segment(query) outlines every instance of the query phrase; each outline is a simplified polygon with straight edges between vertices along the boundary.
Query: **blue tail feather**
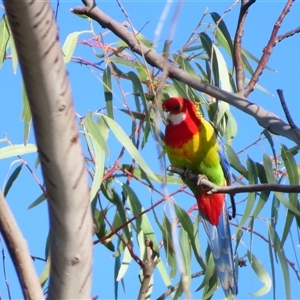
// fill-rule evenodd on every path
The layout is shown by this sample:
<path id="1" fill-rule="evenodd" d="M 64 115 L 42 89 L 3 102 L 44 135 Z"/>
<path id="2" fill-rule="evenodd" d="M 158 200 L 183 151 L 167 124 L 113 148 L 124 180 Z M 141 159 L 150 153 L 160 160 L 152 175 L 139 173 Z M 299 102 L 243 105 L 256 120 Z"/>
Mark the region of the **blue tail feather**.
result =
<path id="1" fill-rule="evenodd" d="M 229 224 L 228 219 L 228 214 L 224 201 L 223 210 L 220 216 L 219 222 L 217 226 L 212 225 L 200 211 L 200 213 L 203 222 L 204 228 L 208 237 L 208 240 L 214 259 L 217 273 L 219 278 L 226 297 L 238 294 L 238 288 L 236 279 L 234 266 L 233 259 L 233 254 L 231 240 L 231 236 Z"/>

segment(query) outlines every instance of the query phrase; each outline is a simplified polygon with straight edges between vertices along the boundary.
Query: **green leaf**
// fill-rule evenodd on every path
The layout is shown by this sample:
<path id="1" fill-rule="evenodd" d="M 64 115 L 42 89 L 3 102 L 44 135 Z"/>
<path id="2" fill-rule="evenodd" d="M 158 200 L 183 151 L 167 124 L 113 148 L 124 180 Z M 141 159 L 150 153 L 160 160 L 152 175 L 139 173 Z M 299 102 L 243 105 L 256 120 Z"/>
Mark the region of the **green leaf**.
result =
<path id="1" fill-rule="evenodd" d="M 113 97 L 112 88 L 111 75 L 111 71 L 109 66 L 107 66 L 103 73 L 103 80 L 104 98 L 105 96 L 107 114 L 110 118 L 114 119 L 113 108 Z"/>
<path id="2" fill-rule="evenodd" d="M 163 243 L 165 251 L 168 264 L 171 268 L 170 272 L 170 276 L 167 278 L 171 279 L 175 278 L 177 271 L 177 263 L 174 246 L 172 238 L 172 228 L 169 220 L 165 214 L 164 213 L 163 220 L 163 224 L 160 224 L 160 223 L 156 215 L 155 210 L 153 210 L 155 220 L 160 229 L 163 236 L 163 239 L 164 243 Z"/>
<path id="3" fill-rule="evenodd" d="M 88 112 L 85 119 L 83 123 L 84 128 L 85 127 L 92 138 L 93 142 L 98 145 L 100 149 L 101 149 L 106 153 L 104 154 L 109 155 L 109 150 L 105 141 L 104 137 L 103 137 L 98 125 L 93 119 L 92 114 L 91 112 Z"/>
<path id="4" fill-rule="evenodd" d="M 272 163 L 270 157 L 266 154 L 264 152 L 263 159 L 263 163 L 265 168 L 266 174 L 266 175 L 268 182 L 273 184 L 277 182 L 276 181 L 273 170 Z"/>
<path id="5" fill-rule="evenodd" d="M 226 133 L 226 143 L 231 144 L 231 142 L 236 135 L 237 133 L 237 124 L 235 119 L 232 114 L 228 109 L 226 112 L 226 115 L 228 119 L 228 126 L 227 124 L 225 135 Z"/>
<path id="6" fill-rule="evenodd" d="M 232 167 L 241 174 L 245 177 L 248 178 L 248 172 L 244 166 L 241 163 L 237 155 L 231 146 L 227 144 L 225 144 L 225 147 L 229 162 L 230 162 L 231 167 Z"/>
<path id="7" fill-rule="evenodd" d="M 281 242 L 276 231 L 275 231 L 273 227 L 268 224 L 267 223 L 268 227 L 269 236 L 275 248 L 276 253 L 278 256 L 282 270 L 282 275 L 284 279 L 285 286 L 286 298 L 287 300 L 291 299 L 291 292 L 290 287 L 291 289 L 289 271 L 286 258 L 285 253 L 283 248 L 281 248 Z"/>
<path id="8" fill-rule="evenodd" d="M 66 39 L 62 48 L 62 49 L 64 56 L 64 60 L 65 64 L 69 63 L 70 62 L 76 47 L 79 35 L 83 34 L 84 33 L 92 33 L 92 31 L 82 31 L 80 32 L 74 32 L 69 34 Z"/>
<path id="9" fill-rule="evenodd" d="M 129 248 L 125 248 L 123 257 L 122 262 L 117 275 L 116 280 L 118 281 L 122 279 L 126 273 L 130 264 L 130 263 L 132 259 L 131 255 L 128 249 Z"/>
<path id="10" fill-rule="evenodd" d="M 297 169 L 297 165 L 294 157 L 292 153 L 288 151 L 288 150 L 283 144 L 281 147 L 281 156 L 283 160 L 284 164 L 286 168 L 290 184 L 295 185 L 299 185 L 299 174 Z M 287 237 L 290 231 L 291 226 L 294 218 L 294 214 L 290 211 L 288 211 L 287 214 L 284 228 L 283 233 L 281 240 L 281 247 L 283 247 Z M 289 193 L 289 201 L 296 209 L 298 206 L 298 193 Z M 300 222 L 300 217 L 296 216 L 298 225 Z"/>
<path id="11" fill-rule="evenodd" d="M 196 72 L 188 60 L 181 55 L 174 55 L 174 60 L 176 61 L 180 68 L 184 70 L 191 75 L 197 78 L 199 78 L 198 74 Z"/>
<path id="12" fill-rule="evenodd" d="M 33 153 L 38 151 L 36 145 L 32 144 L 29 144 L 25 145 L 21 144 L 19 145 L 14 145 L 3 147 L 0 150 L 0 159 L 8 158 L 21 155 Z"/>
<path id="13" fill-rule="evenodd" d="M 115 258 L 114 273 L 114 291 L 115 299 L 117 300 L 118 298 L 118 290 L 119 282 L 115 279 L 117 278 L 121 263 L 121 258 L 122 257 L 118 256 Z M 121 240 L 118 240 L 119 245 L 121 242 Z"/>
<path id="14" fill-rule="evenodd" d="M 264 129 L 262 133 L 267 139 L 271 147 L 271 148 L 275 162 L 276 167 L 277 165 L 277 158 L 276 151 L 275 149 L 273 140 L 271 135 L 269 131 L 265 129 Z"/>
<path id="15" fill-rule="evenodd" d="M 153 244 L 153 248 L 157 253 L 158 254 L 159 253 L 159 249 L 158 245 L 153 228 L 152 227 L 146 214 L 141 215 L 143 216 L 137 217 L 136 222 L 136 231 L 138 235 L 141 230 L 144 234 L 144 238 L 147 239 L 151 240 Z M 128 185 L 121 183 L 120 183 L 127 201 L 126 201 L 129 205 L 131 209 L 134 216 L 139 216 L 144 210 L 136 194 L 132 188 Z M 144 244 L 144 239 L 143 241 L 143 246 Z"/>
<path id="16" fill-rule="evenodd" d="M 9 44 L 11 49 L 12 61 L 13 70 L 14 74 L 16 74 L 18 62 L 18 58 L 17 51 L 15 45 L 14 40 L 12 35 L 10 35 Z"/>
<path id="17" fill-rule="evenodd" d="M 242 227 L 246 221 L 249 217 L 253 208 L 256 196 L 256 193 L 253 192 L 248 194 L 248 198 L 246 204 L 246 208 L 245 208 L 243 216 L 236 230 L 237 233 Z M 248 157 L 247 161 L 248 175 L 249 184 L 256 184 L 257 182 L 257 172 L 255 164 L 252 160 Z"/>
<path id="18" fill-rule="evenodd" d="M 210 66 L 207 66 L 207 73 L 212 69 L 214 77 L 214 85 L 218 87 L 220 86 L 220 75 L 219 71 L 218 60 L 216 54 L 216 53 L 214 50 L 214 45 L 211 40 L 209 36 L 204 32 L 201 32 L 199 35 L 201 42 L 205 50 L 208 55 L 209 59 L 212 63 Z"/>
<path id="19" fill-rule="evenodd" d="M 41 203 L 45 200 L 46 200 L 44 193 L 43 193 L 27 208 L 30 209 L 36 206 Z"/>
<path id="20" fill-rule="evenodd" d="M 218 25 L 217 32 L 217 37 L 219 36 L 218 33 L 220 30 L 221 34 L 220 34 L 223 38 L 224 42 L 221 42 L 220 39 L 217 38 L 219 42 L 227 51 L 232 57 L 233 53 L 233 45 L 232 41 L 231 36 L 224 21 L 222 20 L 220 15 L 216 12 L 212 12 L 211 15 L 212 18 L 216 25 Z M 228 51 L 228 47 L 229 49 L 231 51 Z"/>
<path id="21" fill-rule="evenodd" d="M 133 144 L 119 124 L 114 121 L 114 120 L 104 115 L 102 115 L 102 119 L 103 118 L 107 125 L 112 131 L 121 144 L 124 146 L 129 153 L 136 161 L 142 169 L 148 176 L 150 178 L 155 181 L 158 181 L 158 179 L 151 169 L 148 166 L 140 154 L 137 149 Z"/>
<path id="22" fill-rule="evenodd" d="M 183 280 L 184 288 L 185 292 L 189 293 L 190 289 L 191 271 L 191 249 L 189 241 L 187 232 L 181 227 L 180 229 L 179 236 L 179 242 L 181 250 L 184 272 L 184 282 Z"/>
<path id="23" fill-rule="evenodd" d="M 207 260 L 205 272 L 203 280 L 200 285 L 196 290 L 197 291 L 201 290 L 204 287 L 206 287 L 210 280 L 212 276 L 214 271 L 215 271 L 215 265 L 213 257 L 211 252 L 210 250 L 210 254 Z M 205 292 L 204 290 L 204 294 L 206 294 Z"/>
<path id="24" fill-rule="evenodd" d="M 7 20 L 5 15 L 4 14 L 0 22 L 0 67 L 1 67 L 6 57 L 6 51 L 8 44 L 10 36 L 9 27 L 7 23 Z"/>
<path id="25" fill-rule="evenodd" d="M 152 211 L 154 215 L 155 220 L 161 231 L 163 236 L 164 242 L 164 248 L 166 252 L 167 262 L 168 260 L 168 265 L 171 267 L 170 276 L 168 276 L 167 272 L 164 265 L 160 259 L 160 261 L 157 265 L 157 267 L 165 284 L 167 288 L 171 288 L 171 283 L 170 279 L 174 278 L 176 274 L 177 270 L 177 263 L 171 236 L 171 232 L 172 232 L 170 223 L 166 216 L 164 214 L 163 221 L 164 219 L 164 224 L 168 224 L 163 226 L 162 226 L 159 221 L 154 209 Z M 170 236 L 170 238 L 167 237 Z M 169 245 L 171 244 L 172 246 Z"/>
<path id="26" fill-rule="evenodd" d="M 149 75 L 147 67 L 138 61 L 136 61 L 135 64 L 135 68 L 137 71 L 139 80 L 142 82 L 145 82 L 149 80 Z"/>
<path id="27" fill-rule="evenodd" d="M 194 228 L 189 216 L 188 216 L 187 212 L 176 204 L 174 204 L 175 211 L 178 218 L 182 226 L 187 233 L 192 247 L 196 258 L 202 269 L 205 270 L 206 266 L 201 256 L 200 255 L 199 247 L 195 244 L 195 237 L 198 233 L 198 231 L 194 233 Z"/>
<path id="28" fill-rule="evenodd" d="M 149 40 L 143 35 L 142 35 L 140 31 L 138 31 L 134 30 L 134 33 L 139 41 L 141 42 L 148 48 L 155 52 L 155 48 L 153 46 L 153 42 L 152 42 Z"/>
<path id="29" fill-rule="evenodd" d="M 228 69 L 224 58 L 218 47 L 213 44 L 213 48 L 216 55 L 217 65 L 218 69 L 218 73 L 220 77 L 221 85 L 220 87 L 224 90 L 230 92 L 232 91 L 229 76 Z"/>
<path id="30" fill-rule="evenodd" d="M 28 100 L 27 94 L 23 83 L 22 86 L 22 102 L 23 106 L 22 110 L 21 119 L 24 120 L 24 145 L 26 145 L 28 140 L 30 129 L 30 124 L 32 119 L 30 107 Z"/>
<path id="31" fill-rule="evenodd" d="M 19 175 L 22 168 L 23 164 L 22 164 L 18 166 L 13 172 L 9 178 L 5 186 L 3 194 L 5 198 L 6 197 L 15 180 L 16 180 Z"/>
<path id="32" fill-rule="evenodd" d="M 39 278 L 40 283 L 42 287 L 44 286 L 49 277 L 50 273 L 50 261 L 48 258 L 47 261 L 41 274 Z"/>
<path id="33" fill-rule="evenodd" d="M 141 82 L 139 78 L 134 72 L 131 71 L 127 73 L 127 74 L 131 81 L 132 81 L 133 85 L 138 92 L 143 104 L 146 116 L 147 114 L 148 116 L 148 108 L 146 99 L 145 95 Z"/>
<path id="34" fill-rule="evenodd" d="M 94 176 L 90 193 L 90 200 L 92 201 L 97 193 L 101 185 L 104 172 L 105 153 L 108 154 L 108 149 L 105 140 L 101 131 L 97 123 L 93 120 L 92 115 L 89 111 L 83 123 L 85 130 L 86 139 L 91 152 L 92 150 L 94 155 L 95 169 Z M 91 143 L 92 145 L 93 149 L 91 149 Z M 90 144 L 89 138 L 91 142 Z M 102 125 L 106 126 L 105 124 Z"/>
<path id="35" fill-rule="evenodd" d="M 118 57 L 110 57 L 109 59 L 110 61 L 115 63 L 116 64 L 120 64 L 128 67 L 135 68 L 135 64 L 129 60 L 124 58 Z M 121 72 L 122 74 L 124 73 L 122 72 Z"/>
<path id="36" fill-rule="evenodd" d="M 260 290 L 254 293 L 252 293 L 252 295 L 258 297 L 267 294 L 270 290 L 272 285 L 272 281 L 268 273 L 264 267 L 262 263 L 254 254 L 249 251 L 247 251 L 247 253 L 248 259 L 251 265 L 251 266 L 258 278 L 264 285 Z"/>

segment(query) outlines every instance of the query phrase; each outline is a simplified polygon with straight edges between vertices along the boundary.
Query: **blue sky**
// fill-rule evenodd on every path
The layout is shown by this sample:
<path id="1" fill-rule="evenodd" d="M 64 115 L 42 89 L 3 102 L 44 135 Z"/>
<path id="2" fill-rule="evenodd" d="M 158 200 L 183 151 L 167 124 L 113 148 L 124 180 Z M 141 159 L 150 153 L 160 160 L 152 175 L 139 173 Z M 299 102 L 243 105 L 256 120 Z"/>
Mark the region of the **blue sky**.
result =
<path id="1" fill-rule="evenodd" d="M 268 65 L 277 72 L 265 71 L 259 82 L 270 94 L 256 91 L 250 95 L 249 99 L 286 120 L 275 89 L 283 89 L 287 103 L 295 122 L 299 124 L 299 97 L 298 84 L 300 76 L 300 64 L 299 55 L 300 35 L 296 35 L 281 42 L 275 47 Z M 42 192 L 24 165 L 21 173 L 8 195 L 7 200 L 27 241 L 32 255 L 44 257 L 46 239 L 48 232 L 48 220 L 47 207 L 45 202 L 31 210 L 26 209 Z M 0 137 L 6 135 L 13 144 L 21 144 L 23 140 L 23 123 L 20 119 L 22 99 L 21 74 L 18 67 L 17 74 L 13 74 L 11 60 L 7 59 L 0 70 L 0 87 L 2 99 L 0 103 Z M 258 1 L 251 8 L 247 18 L 243 40 L 243 47 L 259 58 L 267 42 L 276 19 L 285 4 L 283 1 Z M 105 106 L 101 79 L 102 71 L 70 63 L 67 66 L 74 98 L 75 108 L 80 115 L 85 115 L 89 111 L 94 111 Z M 175 51 L 181 48 L 197 24 L 206 7 L 221 14 L 230 6 L 231 2 L 225 1 L 186 1 L 181 9 L 171 49 Z M 154 34 L 166 1 L 121 1 L 134 27 L 150 40 L 154 39 Z M 114 259 L 111 257 L 112 253 L 102 246 L 96 245 L 94 251 L 95 257 L 94 261 L 93 296 L 99 295 L 99 299 L 112 299 L 114 295 L 113 279 L 114 269 Z M 238 122 L 238 133 L 233 142 L 233 147 L 237 153 L 256 140 L 263 130 L 254 119 L 232 107 L 231 111 Z M 60 38 L 62 44 L 70 32 L 90 30 L 88 21 L 72 15 L 69 10 L 77 6 L 82 2 L 60 1 L 58 19 Z M 239 299 L 251 298 L 250 293 L 256 292 L 262 286 L 248 263 L 247 267 L 239 269 Z M 119 299 L 136 299 L 138 282 L 138 268 L 132 262 L 125 277 L 126 294 L 119 288 Z M 13 299 L 23 297 L 7 251 L 5 261 L 7 276 Z M 280 35 L 299 26 L 300 1 L 296 1 L 280 30 Z M 267 244 L 255 237 L 252 242 L 253 253 L 262 261 L 268 272 L 271 272 Z M 270 146 L 265 142 L 260 142 L 258 146 L 252 147 L 240 156 L 242 163 L 249 154 L 253 160 L 261 162 L 264 152 L 271 156 Z M 98 3 L 103 11 L 118 21 L 123 22 L 125 18 L 116 2 L 111 0 Z M 150 141 L 141 154 L 155 171 L 160 173 L 160 165 L 157 152 Z M 155 50 L 161 52 L 164 42 L 167 38 L 177 2 L 173 2 Z M 5 180 L 18 164 L 17 158 L 1 160 L 0 175 L 0 186 L 4 186 Z M 106 162 L 106 166 L 113 164 L 120 150 L 120 144 L 110 135 L 109 141 L 110 155 Z M 117 111 L 122 107 L 122 99 L 117 86 L 113 81 L 114 93 L 114 103 L 116 114 L 122 124 L 127 121 L 123 114 Z M 276 295 L 278 299 L 285 298 L 284 285 L 280 266 L 276 264 Z M 144 207 L 148 208 L 158 198 L 145 189 L 136 190 Z M 224 18 L 232 37 L 236 26 L 239 4 Z M 84 57 L 94 62 L 100 61 L 93 54 L 91 49 L 82 45 L 77 45 L 74 55 Z M 153 298 L 157 298 L 165 289 L 156 270 Z M 299 283 L 293 271 L 289 268 L 293 298 L 299 297 L 298 290 Z M 4 300 L 8 297 L 2 270 L 2 259 L 0 265 L 0 295 Z M 192 205 L 192 198 L 185 195 L 178 195 L 175 199 L 181 205 L 187 208 Z M 40 171 L 34 167 L 36 155 L 23 156 L 42 182 Z M 239 255 L 244 255 L 250 246 L 250 234 L 244 233 L 245 247 L 240 246 Z M 193 292 L 201 283 L 201 279 L 194 279 L 192 284 L 193 298 L 201 298 L 202 292 Z M 266 236 L 266 223 L 262 220 L 258 220 L 255 229 Z M 289 147 L 294 145 L 282 137 L 275 137 L 277 150 L 282 142 Z M 288 258 L 296 263 L 291 242 L 285 250 Z M 110 44 L 120 39 L 110 34 L 105 36 L 105 41 Z M 36 260 L 35 264 L 38 274 L 43 270 L 44 263 Z M 261 214 L 262 219 L 270 216 L 270 204 Z M 131 84 L 124 84 L 124 93 L 132 92 Z M 94 23 L 95 32 L 106 32 L 106 30 Z M 215 295 L 214 299 L 223 298 L 223 293 L 220 289 Z M 237 196 L 237 202 L 246 199 L 246 194 Z M 243 213 L 244 203 L 237 206 L 239 213 Z M 299 244 L 296 230 L 293 234 L 295 244 Z M 35 143 L 32 131 L 28 143 Z M 193 271 L 199 271 L 200 267 L 194 262 Z M 160 216 L 165 208 L 161 206 L 157 209 Z M 261 298 L 266 299 L 273 297 L 271 292 Z M 79 40 L 87 39 L 90 35 L 82 35 Z M 179 187 L 170 186 L 169 192 Z M 204 233 L 201 242 L 206 245 Z M 129 133 L 130 126 L 123 125 Z M 1 142 L 0 147 L 6 146 L 6 142 Z M 283 221 L 285 217 L 283 209 L 281 211 Z M 128 96 L 128 101 L 133 101 L 132 97 Z M 295 249 L 299 257 L 299 248 Z M 232 233 L 236 230 L 232 226 Z M 300 157 L 296 156 L 297 163 Z M 162 237 L 158 233 L 158 239 Z"/>

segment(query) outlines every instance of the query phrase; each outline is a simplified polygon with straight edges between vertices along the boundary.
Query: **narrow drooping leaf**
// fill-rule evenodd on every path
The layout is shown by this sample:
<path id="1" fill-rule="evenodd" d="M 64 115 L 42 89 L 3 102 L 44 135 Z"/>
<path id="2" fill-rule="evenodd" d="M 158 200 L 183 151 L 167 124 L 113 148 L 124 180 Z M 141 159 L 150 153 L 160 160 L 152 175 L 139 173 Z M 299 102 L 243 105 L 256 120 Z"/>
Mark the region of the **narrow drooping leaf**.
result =
<path id="1" fill-rule="evenodd" d="M 248 194 L 248 197 L 245 210 L 243 214 L 243 216 L 236 230 L 237 233 L 242 227 L 249 217 L 253 208 L 256 196 L 256 193 L 252 192 Z M 257 183 L 257 176 L 258 178 L 256 167 L 254 162 L 248 157 L 247 162 L 248 172 L 248 176 L 249 184 L 253 184 Z"/>
<path id="2" fill-rule="evenodd" d="M 230 166 L 232 167 L 241 174 L 245 177 L 248 178 L 248 172 L 246 168 L 242 165 L 237 155 L 231 146 L 227 144 L 225 144 L 225 147 L 229 162 L 230 162 Z"/>
<path id="3" fill-rule="evenodd" d="M 283 144 L 281 147 L 281 156 L 282 158 L 287 171 L 289 181 L 291 185 L 299 185 L 299 175 L 296 162 L 294 157 L 291 152 L 288 151 L 286 147 Z M 281 240 L 281 247 L 283 247 L 287 237 L 290 231 L 291 226 L 294 218 L 294 214 L 290 211 L 288 211 L 286 217 L 285 224 Z M 296 193 L 289 193 L 289 201 L 296 209 L 298 206 L 298 194 Z M 296 215 L 297 223 L 300 224 L 300 217 Z"/>
<path id="4" fill-rule="evenodd" d="M 112 119 L 103 115 L 102 114 L 103 119 L 119 141 L 126 149 L 129 153 L 135 160 L 143 170 L 149 177 L 149 178 L 153 180 L 158 181 L 158 179 L 153 172 L 149 167 L 142 157 L 139 152 L 133 144 L 119 124 L 117 123 Z"/>
<path id="5" fill-rule="evenodd" d="M 24 120 L 24 145 L 26 145 L 28 140 L 30 129 L 30 125 L 32 118 L 29 104 L 26 91 L 25 90 L 23 83 L 22 85 L 22 102 L 23 106 L 22 108 L 21 119 Z"/>
<path id="6" fill-rule="evenodd" d="M 30 209 L 36 206 L 41 203 L 45 200 L 46 200 L 44 193 L 43 193 L 27 208 Z"/>
<path id="7" fill-rule="evenodd" d="M 32 153 L 37 152 L 37 148 L 36 145 L 32 144 L 26 144 L 28 145 L 21 144 L 19 145 L 14 145 L 3 147 L 0 150 L 0 159 L 8 158 L 20 155 L 28 154 Z"/>
<path id="8" fill-rule="evenodd" d="M 90 31 L 83 31 L 79 32 L 74 32 L 69 34 L 66 39 L 63 45 L 62 49 L 64 56 L 64 61 L 66 64 L 70 62 L 76 47 L 79 35 L 83 34 L 84 33 L 93 33 Z"/>
<path id="9" fill-rule="evenodd" d="M 8 44 L 10 36 L 9 27 L 5 16 L 4 14 L 0 22 L 0 67 L 1 67 L 6 57 L 6 51 Z"/>
<path id="10" fill-rule="evenodd" d="M 180 207 L 176 204 L 174 206 L 176 214 L 182 226 L 187 233 L 192 247 L 196 258 L 202 269 L 205 270 L 206 266 L 201 256 L 200 255 L 199 250 L 195 242 L 195 235 L 199 233 L 198 232 L 194 232 L 194 227 L 186 211 Z"/>
<path id="11" fill-rule="evenodd" d="M 218 70 L 219 76 L 221 83 L 220 87 L 224 90 L 227 91 L 231 92 L 231 87 L 228 70 L 225 60 L 222 54 L 218 48 L 218 47 L 213 44 L 213 49 L 216 56 Z"/>
<path id="12" fill-rule="evenodd" d="M 131 255 L 128 249 L 129 248 L 125 248 L 124 253 L 120 267 L 117 275 L 116 280 L 119 281 L 124 277 L 127 271 L 129 266 L 132 259 Z"/>
<path id="13" fill-rule="evenodd" d="M 16 180 L 20 173 L 22 168 L 23 164 L 22 164 L 18 166 L 13 172 L 9 178 L 4 188 L 4 192 L 3 193 L 4 197 L 6 197 L 15 180 Z"/>
<path id="14" fill-rule="evenodd" d="M 97 124 L 93 119 L 91 113 L 89 112 L 86 117 L 83 123 L 85 130 L 86 139 L 88 143 L 90 149 L 93 153 L 95 166 L 94 167 L 94 175 L 93 182 L 91 187 L 90 196 L 90 200 L 92 201 L 97 193 L 101 185 L 104 172 L 105 153 L 108 154 L 108 150 L 105 139 L 102 134 Z"/>
<path id="15" fill-rule="evenodd" d="M 171 268 L 170 275 L 168 275 L 165 267 L 162 261 L 158 263 L 157 267 L 160 273 L 166 287 L 169 288 L 171 287 L 171 282 L 170 280 L 176 276 L 177 270 L 177 263 L 172 240 L 171 235 L 171 225 L 167 217 L 164 214 L 163 220 L 164 224 L 162 225 L 159 221 L 157 216 L 155 210 L 153 210 L 153 213 L 155 220 L 161 231 L 163 236 L 164 246 L 168 263 L 168 264 Z"/>
<path id="16" fill-rule="evenodd" d="M 291 299 L 291 285 L 289 271 L 286 258 L 284 249 L 281 248 L 281 242 L 276 231 L 273 228 L 273 227 L 268 224 L 268 229 L 270 238 L 275 248 L 276 254 L 278 255 L 282 271 L 282 275 L 284 279 L 285 287 L 286 299 Z"/>
<path id="17" fill-rule="evenodd" d="M 267 294 L 270 290 L 272 285 L 272 281 L 268 273 L 262 263 L 254 254 L 249 251 L 247 251 L 247 256 L 252 268 L 260 281 L 264 284 L 262 288 L 256 292 L 252 293 L 252 295 L 258 297 Z"/>
<path id="18" fill-rule="evenodd" d="M 50 273 L 50 262 L 48 258 L 47 261 L 39 278 L 40 283 L 42 287 L 45 285 L 49 277 Z"/>
<path id="19" fill-rule="evenodd" d="M 138 235 L 140 231 L 142 231 L 144 235 L 144 239 L 149 239 L 153 244 L 153 248 L 157 253 L 158 254 L 159 249 L 157 241 L 155 235 L 155 233 L 147 216 L 147 214 L 144 214 L 139 217 L 137 217 L 136 222 L 136 231 Z M 124 195 L 131 209 L 134 216 L 139 216 L 144 210 L 136 194 L 132 188 L 128 185 L 124 184 L 121 183 Z M 144 245 L 144 241 L 143 239 L 143 243 Z"/>
<path id="20" fill-rule="evenodd" d="M 107 66 L 104 71 L 103 74 L 103 85 L 104 95 L 106 106 L 107 115 L 111 118 L 114 119 L 113 106 L 113 97 L 112 88 L 111 71 L 109 66 Z"/>
<path id="21" fill-rule="evenodd" d="M 211 16 L 213 20 L 220 30 L 220 31 L 226 42 L 227 43 L 221 43 L 222 45 L 225 49 L 227 48 L 226 44 L 227 44 L 229 49 L 230 49 L 230 52 L 228 52 L 231 56 L 233 53 L 233 45 L 232 41 L 231 36 L 225 22 L 222 20 L 220 15 L 216 12 L 212 12 L 211 15 Z"/>
<path id="22" fill-rule="evenodd" d="M 264 129 L 262 133 L 267 139 L 270 145 L 273 155 L 275 163 L 276 167 L 277 165 L 277 157 L 275 148 L 273 140 L 271 135 L 269 131 L 265 129 Z"/>

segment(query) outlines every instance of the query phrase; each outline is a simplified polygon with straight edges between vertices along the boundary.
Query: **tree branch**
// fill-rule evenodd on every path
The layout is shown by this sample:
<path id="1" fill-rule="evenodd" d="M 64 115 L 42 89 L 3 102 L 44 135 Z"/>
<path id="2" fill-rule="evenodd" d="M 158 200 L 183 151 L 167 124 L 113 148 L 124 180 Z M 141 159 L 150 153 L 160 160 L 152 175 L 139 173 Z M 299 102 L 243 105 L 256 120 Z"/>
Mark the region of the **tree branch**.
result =
<path id="1" fill-rule="evenodd" d="M 231 186 L 221 187 L 216 185 L 209 181 L 210 180 L 205 179 L 203 175 L 195 174 L 189 172 L 188 174 L 185 170 L 171 166 L 166 169 L 173 173 L 175 173 L 186 178 L 196 185 L 202 185 L 205 187 L 210 189 L 209 193 L 213 194 L 218 193 L 223 193 L 233 195 L 240 193 L 259 192 L 265 191 L 272 192 L 270 191 L 279 192 L 296 193 L 300 193 L 300 185 L 292 185 L 270 184 L 260 184 L 235 186 Z"/>
<path id="2" fill-rule="evenodd" d="M 277 36 L 276 44 L 280 42 L 284 39 L 292 36 L 295 34 L 300 33 L 300 26 L 295 29 L 290 31 L 289 31 L 284 34 Z"/>
<path id="3" fill-rule="evenodd" d="M 276 22 L 274 26 L 272 31 L 271 36 L 266 47 L 264 48 L 263 53 L 263 54 L 255 71 L 247 87 L 246 87 L 244 95 L 246 97 L 253 91 L 255 86 L 267 63 L 271 54 L 271 53 L 277 42 L 277 34 L 282 23 L 284 19 L 288 13 L 292 5 L 295 0 L 288 0 L 286 4 Z"/>
<path id="4" fill-rule="evenodd" d="M 234 51 L 233 58 L 236 74 L 236 79 L 237 89 L 240 93 L 244 91 L 244 81 L 245 77 L 244 72 L 244 64 L 242 58 L 242 45 L 241 47 L 242 41 L 242 37 L 243 35 L 245 22 L 248 11 L 248 9 L 252 4 L 256 2 L 256 0 L 249 0 L 247 3 L 247 0 L 243 0 L 241 3 L 240 13 L 239 15 L 237 27 L 235 36 L 234 41 Z"/>
<path id="5" fill-rule="evenodd" d="M 23 236 L 17 224 L 15 219 L 6 202 L 1 191 L 0 194 L 0 231 L 3 236 L 9 252 L 15 267 L 16 271 L 23 293 L 25 299 L 44 299 L 44 297 L 39 280 L 34 267 L 27 245 L 26 241 Z"/>
<path id="6" fill-rule="evenodd" d="M 75 8 L 71 11 L 76 14 L 83 14 L 97 21 L 103 28 L 107 28 L 113 32 L 117 36 L 127 43 L 129 47 L 133 52 L 145 57 L 145 59 L 150 65 L 159 69 L 160 70 L 168 71 L 168 76 L 184 83 L 199 91 L 226 102 L 232 105 L 255 118 L 258 123 L 264 128 L 275 134 L 283 136 L 293 141 L 300 146 L 300 141 L 296 133 L 290 130 L 290 126 L 272 113 L 251 102 L 240 93 L 236 94 L 231 93 L 209 84 L 203 81 L 198 77 L 195 77 L 184 71 L 176 67 L 161 55 L 152 51 L 139 41 L 133 33 L 129 31 L 120 23 L 113 19 L 98 8 L 95 1 L 91 0 L 84 1 L 86 7 L 81 7 Z"/>
<path id="7" fill-rule="evenodd" d="M 279 89 L 277 89 L 277 92 L 283 109 L 288 122 L 292 129 L 296 129 L 297 127 L 292 118 L 289 111 L 288 107 L 287 107 L 285 99 L 283 94 L 283 90 Z"/>
<path id="8" fill-rule="evenodd" d="M 142 300 L 146 299 L 147 294 L 150 287 L 150 281 L 156 266 L 159 262 L 160 260 L 158 257 L 155 261 L 155 256 L 156 258 L 157 254 L 153 249 L 152 241 L 148 239 L 145 242 L 146 249 L 146 253 L 147 261 L 143 269 L 143 278 L 141 287 L 139 292 L 138 299 Z"/>
<path id="9" fill-rule="evenodd" d="M 44 180 L 48 197 L 47 202 L 49 211 L 50 227 L 50 234 L 49 243 L 51 259 L 49 290 L 49 299 L 88 299 L 91 295 L 92 273 L 92 244 L 93 224 L 90 200 L 90 192 L 81 143 L 76 122 L 71 90 L 61 47 L 59 42 L 57 25 L 53 17 L 53 10 L 49 1 L 13 1 L 5 0 L 4 2 L 9 23 L 14 40 L 31 111 L 34 130 Z"/>

